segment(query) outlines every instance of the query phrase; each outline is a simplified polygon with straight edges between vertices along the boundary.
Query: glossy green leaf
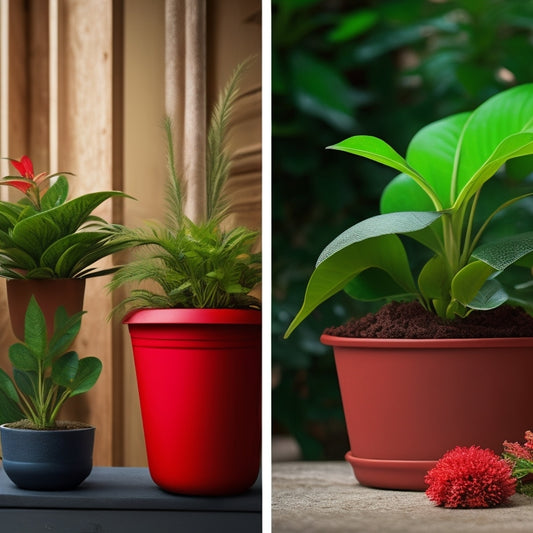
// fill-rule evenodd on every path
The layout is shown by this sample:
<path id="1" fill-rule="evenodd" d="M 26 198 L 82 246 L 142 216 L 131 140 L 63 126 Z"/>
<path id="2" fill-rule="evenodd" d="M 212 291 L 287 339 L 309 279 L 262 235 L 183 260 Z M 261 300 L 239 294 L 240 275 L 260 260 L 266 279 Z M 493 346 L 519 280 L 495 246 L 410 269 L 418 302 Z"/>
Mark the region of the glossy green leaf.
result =
<path id="1" fill-rule="evenodd" d="M 334 253 L 323 253 L 320 260 L 309 281 L 302 306 L 297 315 L 288 328 L 285 337 L 289 336 L 299 323 L 314 310 L 317 306 L 344 288 L 349 281 L 368 268 L 379 268 L 385 270 L 395 282 L 407 292 L 415 293 L 416 290 L 405 251 L 399 238 L 395 235 L 382 235 L 377 237 L 369 238 L 346 245 L 345 243 Z"/>
<path id="2" fill-rule="evenodd" d="M 471 113 L 461 113 L 443 119 L 430 124 L 419 131 L 413 138 L 409 144 L 406 158 L 407 162 L 421 174 L 435 192 L 443 208 L 449 208 L 455 199 L 452 193 L 452 185 L 456 155 L 463 128 Z M 394 191 L 388 193 L 394 194 Z"/>
<path id="3" fill-rule="evenodd" d="M 480 246 L 474 251 L 473 256 L 489 265 L 495 269 L 501 271 L 525 257 L 533 251 L 533 232 L 529 232 L 521 234 L 514 235 L 487 243 Z"/>
<path id="4" fill-rule="evenodd" d="M 45 353 L 47 342 L 47 330 L 45 318 L 42 311 L 33 295 L 31 296 L 25 316 L 24 340 L 28 348 L 39 358 Z"/>
<path id="5" fill-rule="evenodd" d="M 38 389 L 38 373 L 31 371 L 23 371 L 18 369 L 14 369 L 13 372 L 15 382 L 17 386 L 22 393 L 28 397 L 33 399 L 33 403 L 38 402 L 38 396 L 36 392 Z"/>
<path id="6" fill-rule="evenodd" d="M 456 201 L 456 205 L 458 206 L 467 201 L 481 188 L 483 184 L 495 174 L 501 166 L 505 164 L 510 158 L 526 156 L 533 153 L 533 131 L 514 134 L 508 137 L 502 141 L 483 165 L 476 172 L 463 187 Z"/>
<path id="7" fill-rule="evenodd" d="M 37 371 L 39 367 L 39 362 L 38 353 L 37 355 L 24 344 L 20 343 L 11 345 L 8 352 L 11 363 L 14 367 L 24 371 Z"/>
<path id="8" fill-rule="evenodd" d="M 56 311 L 54 319 L 54 331 L 49 343 L 49 357 L 51 361 L 58 355 L 62 353 L 72 344 L 80 330 L 82 317 L 85 313 L 83 310 L 71 316 L 68 315 L 64 307 L 60 306 Z"/>
<path id="9" fill-rule="evenodd" d="M 0 424 L 3 424 L 17 421 L 25 418 L 23 411 L 19 408 L 18 404 L 5 394 L 4 390 L 0 389 Z"/>
<path id="10" fill-rule="evenodd" d="M 385 271 L 375 268 L 371 268 L 362 272 L 348 283 L 345 287 L 344 290 L 348 295 L 355 299 L 363 301 L 372 301 L 384 299 L 389 300 L 396 300 L 411 299 L 417 295 L 398 285 Z"/>
<path id="11" fill-rule="evenodd" d="M 508 301 L 508 295 L 505 290 L 497 280 L 489 279 L 481 288 L 473 299 L 469 302 L 468 307 L 477 310 L 489 310 L 500 306 Z"/>
<path id="12" fill-rule="evenodd" d="M 96 382 L 102 370 L 102 363 L 97 357 L 86 357 L 79 360 L 78 371 L 74 379 L 70 388 L 72 389 L 71 396 L 81 394 L 87 392 Z"/>
<path id="13" fill-rule="evenodd" d="M 491 158 L 499 146 L 506 138 L 522 132 L 531 131 L 533 127 L 533 84 L 523 84 L 495 95 L 473 111 L 465 126 L 460 145 L 461 156 L 458 167 L 458 192 L 462 191 L 470 181 Z"/>
<path id="14" fill-rule="evenodd" d="M 330 243 L 321 253 L 317 261 L 317 266 L 326 259 L 346 247 L 358 242 L 368 239 L 385 235 L 398 234 L 409 234 L 427 228 L 442 216 L 440 213 L 432 212 L 401 212 L 397 213 L 391 213 L 374 216 L 360 222 L 343 232 Z"/>
<path id="15" fill-rule="evenodd" d="M 64 354 L 53 362 L 52 367 L 52 371 L 51 376 L 54 383 L 68 389 L 72 388 L 75 379 L 78 372 L 79 362 L 78 354 L 74 351 L 71 351 Z"/>
<path id="16" fill-rule="evenodd" d="M 68 196 L 69 188 L 68 181 L 66 177 L 61 174 L 45 193 L 42 197 L 41 201 L 41 205 L 44 210 L 48 210 L 60 205 L 64 203 Z"/>
<path id="17" fill-rule="evenodd" d="M 116 196 L 124 196 L 124 194 L 117 191 L 107 191 L 103 192 L 90 193 L 67 202 L 57 207 L 22 220 L 14 227 L 12 237 L 14 242 L 29 253 L 39 256 L 54 242 L 64 236 L 75 232 L 87 219 L 92 211 L 106 200 Z"/>
<path id="18" fill-rule="evenodd" d="M 405 159 L 401 156 L 388 144 L 384 141 L 376 137 L 363 135 L 359 135 L 344 140 L 339 143 L 326 147 L 329 149 L 339 150 L 369 159 L 390 167 L 400 172 L 411 176 L 430 198 L 437 209 L 441 207 L 435 204 L 438 198 L 431 186 L 415 169 L 411 167 Z"/>
<path id="19" fill-rule="evenodd" d="M 389 182 L 382 192 L 380 203 L 380 209 L 381 213 L 387 213 L 416 210 L 419 211 L 427 211 L 434 210 L 434 206 L 430 198 L 424 191 L 411 177 L 404 173 L 401 173 Z"/>
<path id="20" fill-rule="evenodd" d="M 469 305 L 489 278 L 496 270 L 482 261 L 474 261 L 461 269 L 453 278 L 451 284 L 451 297 L 464 305 Z"/>
<path id="21" fill-rule="evenodd" d="M 31 254 L 21 249 L 14 247 L 6 247 L 1 250 L 2 255 L 6 258 L 5 266 L 16 268 L 24 270 L 33 270 L 38 266 Z"/>
<path id="22" fill-rule="evenodd" d="M 434 306 L 438 305 L 435 301 L 441 301 L 447 304 L 450 300 L 449 283 L 449 275 L 444 256 L 438 255 L 429 259 L 423 267 L 418 278 L 418 286 L 421 294 L 427 302 L 431 302 Z"/>
<path id="23" fill-rule="evenodd" d="M 12 401 L 17 402 L 18 400 L 18 395 L 15 387 L 12 380 L 4 370 L 0 368 L 0 389 L 6 396 L 8 398 Z"/>

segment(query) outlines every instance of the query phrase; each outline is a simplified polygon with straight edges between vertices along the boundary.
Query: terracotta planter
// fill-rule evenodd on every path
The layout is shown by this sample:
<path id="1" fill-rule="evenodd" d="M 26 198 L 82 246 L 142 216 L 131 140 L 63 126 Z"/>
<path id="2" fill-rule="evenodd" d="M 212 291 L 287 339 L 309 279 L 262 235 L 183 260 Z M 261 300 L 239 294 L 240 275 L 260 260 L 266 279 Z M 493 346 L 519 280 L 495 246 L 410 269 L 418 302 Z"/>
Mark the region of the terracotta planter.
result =
<path id="1" fill-rule="evenodd" d="M 259 473 L 261 438 L 261 313 L 257 311 L 237 310 L 155 309 L 138 311 L 126 318 L 132 341 L 149 467 L 152 478 L 157 485 L 170 492 L 197 495 L 217 495 L 237 493 L 247 490 L 255 481 Z"/>
<path id="2" fill-rule="evenodd" d="M 478 445 L 501 453 L 503 440 L 522 441 L 526 430 L 533 428 L 533 411 L 531 407 L 531 377 L 533 373 L 533 338 L 407 340 L 355 339 L 322 335 L 321 342 L 333 346 L 350 445 L 346 458 L 352 466 L 356 477 L 361 484 L 380 488 L 425 490 L 424 475 L 445 452 L 458 445 Z"/>
<path id="3" fill-rule="evenodd" d="M 24 336 L 24 322 L 26 310 L 31 296 L 34 295 L 45 316 L 49 335 L 52 334 L 55 311 L 60 306 L 64 306 L 69 314 L 73 314 L 82 310 L 85 290 L 85 279 L 67 278 L 63 279 L 45 279 L 35 280 L 31 279 L 11 280 L 6 280 L 7 295 L 11 324 L 15 336 L 21 340 Z"/>
<path id="4" fill-rule="evenodd" d="M 78 486 L 91 473 L 95 430 L 94 427 L 75 429 L 47 430 L 35 430 L 12 428 L 2 425 L 0 429 L 3 456 L 2 465 L 6 474 L 19 488 L 31 490 L 69 490 Z"/>

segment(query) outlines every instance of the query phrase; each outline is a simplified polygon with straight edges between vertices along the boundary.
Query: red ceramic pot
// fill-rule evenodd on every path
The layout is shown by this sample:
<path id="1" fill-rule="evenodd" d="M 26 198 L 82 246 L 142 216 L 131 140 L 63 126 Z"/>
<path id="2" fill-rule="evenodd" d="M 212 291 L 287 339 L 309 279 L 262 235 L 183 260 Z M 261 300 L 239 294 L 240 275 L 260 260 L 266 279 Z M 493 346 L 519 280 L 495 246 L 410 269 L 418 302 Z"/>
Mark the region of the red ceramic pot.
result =
<path id="1" fill-rule="evenodd" d="M 194 495 L 218 495 L 238 493 L 246 490 L 253 485 L 259 473 L 261 440 L 261 312 L 252 310 L 153 309 L 136 311 L 126 318 L 132 341 L 149 468 L 152 478 L 157 485 L 170 492 Z"/>
<path id="2" fill-rule="evenodd" d="M 85 279 L 70 278 L 50 279 L 11 279 L 6 282 L 8 304 L 12 329 L 16 337 L 20 339 L 24 339 L 24 323 L 27 307 L 33 294 L 45 316 L 48 334 L 52 335 L 53 329 L 55 312 L 58 307 L 64 306 L 70 316 L 83 310 L 83 305 L 85 289 Z"/>
<path id="3" fill-rule="evenodd" d="M 427 489 L 424 479 L 426 473 L 446 451 L 458 446 L 478 445 L 501 454 L 503 441 L 522 441 L 526 430 L 533 428 L 533 411 L 531 407 L 531 377 L 533 373 L 533 338 L 408 340 L 400 339 L 356 339 L 322 335 L 321 342 L 333 347 L 351 450 L 346 455 L 359 482 L 364 485 L 382 488 L 420 490 Z"/>

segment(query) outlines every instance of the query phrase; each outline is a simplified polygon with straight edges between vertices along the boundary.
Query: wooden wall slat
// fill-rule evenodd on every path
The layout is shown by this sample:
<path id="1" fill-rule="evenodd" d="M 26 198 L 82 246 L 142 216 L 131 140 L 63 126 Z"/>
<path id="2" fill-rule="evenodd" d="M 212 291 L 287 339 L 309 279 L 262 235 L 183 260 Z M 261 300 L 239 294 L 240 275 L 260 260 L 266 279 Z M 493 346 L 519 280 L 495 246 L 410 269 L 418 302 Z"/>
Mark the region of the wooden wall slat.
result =
<path id="1" fill-rule="evenodd" d="M 113 71 L 112 0 L 63 0 L 59 3 L 60 13 L 59 65 L 58 150 L 57 158 L 59 170 L 72 171 L 76 176 L 70 179 L 72 196 L 113 188 Z M 103 371 L 95 387 L 87 394 L 74 399 L 65 411 L 63 417 L 71 416 L 92 423 L 97 427 L 94 457 L 94 465 L 111 465 L 113 461 L 113 407 L 114 387 L 121 387 L 121 378 L 113 375 L 113 330 L 106 318 L 111 309 L 111 297 L 105 289 L 106 278 L 87 279 L 84 309 L 88 312 L 83 318 L 81 331 L 75 345 L 81 356 L 92 355 L 99 357 L 103 363 Z M 94 213 L 108 220 L 113 220 L 113 204 L 109 201 L 101 205 Z M 101 262 L 101 266 L 109 266 L 111 262 L 107 259 Z"/>

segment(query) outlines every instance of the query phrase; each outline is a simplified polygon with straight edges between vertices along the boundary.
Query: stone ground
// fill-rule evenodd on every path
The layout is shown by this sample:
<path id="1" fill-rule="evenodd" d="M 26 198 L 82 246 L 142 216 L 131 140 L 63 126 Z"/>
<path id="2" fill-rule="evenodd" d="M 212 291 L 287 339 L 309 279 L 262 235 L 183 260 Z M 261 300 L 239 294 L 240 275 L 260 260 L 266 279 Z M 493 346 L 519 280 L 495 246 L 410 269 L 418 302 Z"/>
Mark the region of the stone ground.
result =
<path id="1" fill-rule="evenodd" d="M 274 462 L 272 466 L 272 533 L 428 533 L 456 533 L 481 532 L 486 533 L 533 532 L 533 498 L 515 494 L 506 506 L 489 509 L 445 509 L 434 505 L 423 492 L 381 490 L 364 487 L 358 484 L 348 463 L 342 462 L 308 462 L 291 461 L 287 462 Z"/>

